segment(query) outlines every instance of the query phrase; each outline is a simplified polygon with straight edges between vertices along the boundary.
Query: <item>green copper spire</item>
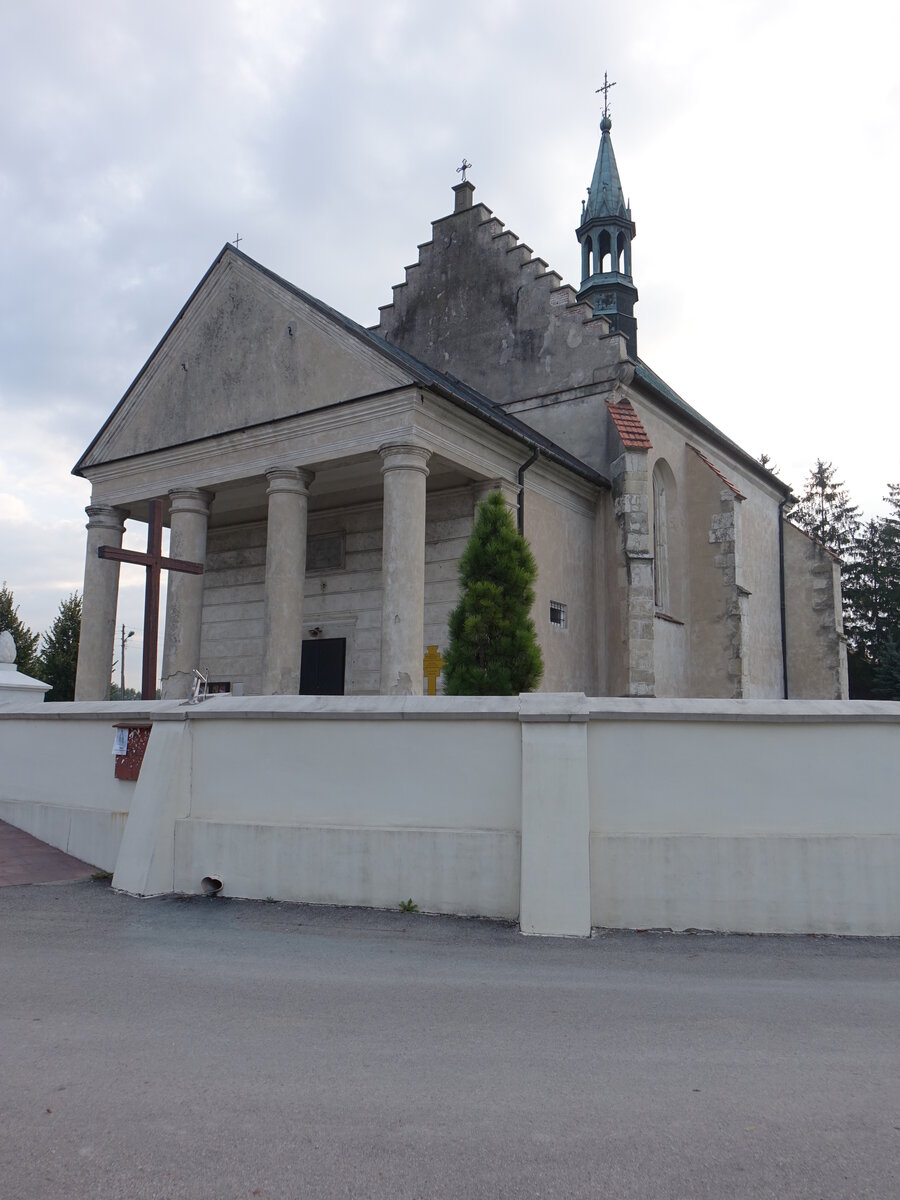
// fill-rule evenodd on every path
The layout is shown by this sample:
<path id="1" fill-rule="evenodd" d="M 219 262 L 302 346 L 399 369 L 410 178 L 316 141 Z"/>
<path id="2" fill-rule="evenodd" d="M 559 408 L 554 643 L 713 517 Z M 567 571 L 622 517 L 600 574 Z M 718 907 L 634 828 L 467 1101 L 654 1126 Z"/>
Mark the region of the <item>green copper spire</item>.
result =
<path id="1" fill-rule="evenodd" d="M 629 204 L 625 200 L 610 135 L 612 122 L 609 115 L 608 92 L 616 83 L 609 83 L 605 73 L 603 88 L 605 104 L 601 124 L 601 139 L 587 200 L 582 205 L 581 224 L 575 233 L 582 248 L 582 278 L 578 299 L 591 303 L 595 315 L 606 317 L 612 330 L 626 335 L 630 355 L 636 358 L 636 322 L 633 311 L 638 295 L 631 274 L 631 243 L 636 233 Z"/>
<path id="2" fill-rule="evenodd" d="M 626 205 L 610 135 L 611 119 L 605 115 L 601 122 L 601 140 L 583 219 L 587 220 L 596 217 L 619 216 L 630 221 L 630 209 Z"/>

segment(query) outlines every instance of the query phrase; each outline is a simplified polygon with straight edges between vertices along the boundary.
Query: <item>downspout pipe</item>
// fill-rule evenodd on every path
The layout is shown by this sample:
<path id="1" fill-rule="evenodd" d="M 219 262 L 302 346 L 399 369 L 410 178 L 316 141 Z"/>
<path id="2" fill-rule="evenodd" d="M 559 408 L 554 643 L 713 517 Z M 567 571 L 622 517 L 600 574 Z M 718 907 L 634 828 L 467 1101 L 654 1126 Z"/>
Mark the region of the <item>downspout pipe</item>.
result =
<path id="1" fill-rule="evenodd" d="M 524 536 L 524 500 L 525 492 L 524 479 L 526 471 L 536 462 L 540 455 L 539 449 L 535 447 L 531 456 L 526 462 L 519 467 L 517 475 L 518 486 L 517 509 L 517 522 L 518 532 Z"/>
<path id="2" fill-rule="evenodd" d="M 782 500 L 778 507 L 778 537 L 779 561 L 780 616 L 781 648 L 783 676 L 783 699 L 789 699 L 786 623 L 785 557 L 784 552 L 784 512 L 786 501 Z"/>

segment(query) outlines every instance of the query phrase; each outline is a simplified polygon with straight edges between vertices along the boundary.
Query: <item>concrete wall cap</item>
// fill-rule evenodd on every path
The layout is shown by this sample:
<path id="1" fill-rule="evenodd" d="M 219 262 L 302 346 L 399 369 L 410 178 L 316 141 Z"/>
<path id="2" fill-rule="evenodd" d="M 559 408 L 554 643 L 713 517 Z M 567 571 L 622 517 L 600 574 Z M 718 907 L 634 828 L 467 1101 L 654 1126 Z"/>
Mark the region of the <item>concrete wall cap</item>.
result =
<path id="1" fill-rule="evenodd" d="M 519 722 L 587 722 L 590 714 L 590 705 L 584 693 L 524 693 L 519 695 Z"/>

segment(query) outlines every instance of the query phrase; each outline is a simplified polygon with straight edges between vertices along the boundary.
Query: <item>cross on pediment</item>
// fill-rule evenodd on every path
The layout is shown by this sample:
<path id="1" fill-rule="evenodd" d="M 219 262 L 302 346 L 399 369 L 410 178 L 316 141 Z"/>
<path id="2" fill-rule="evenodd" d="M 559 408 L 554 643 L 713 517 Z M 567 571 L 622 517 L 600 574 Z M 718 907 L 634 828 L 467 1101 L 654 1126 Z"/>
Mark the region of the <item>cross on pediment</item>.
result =
<path id="1" fill-rule="evenodd" d="M 469 163 L 465 157 L 464 157 L 460 166 L 456 169 L 456 173 L 460 173 L 462 178 L 462 182 L 467 182 L 466 174 L 467 170 L 471 169 L 473 164 Z"/>
<path id="2" fill-rule="evenodd" d="M 162 570 L 177 571 L 194 574 L 203 574 L 204 564 L 162 556 L 162 501 L 155 499 L 149 502 L 147 549 L 145 553 L 108 546 L 98 546 L 98 558 L 145 566 L 146 575 L 143 636 L 142 682 L 142 700 L 152 700 L 156 698 L 159 619 L 160 578 Z"/>

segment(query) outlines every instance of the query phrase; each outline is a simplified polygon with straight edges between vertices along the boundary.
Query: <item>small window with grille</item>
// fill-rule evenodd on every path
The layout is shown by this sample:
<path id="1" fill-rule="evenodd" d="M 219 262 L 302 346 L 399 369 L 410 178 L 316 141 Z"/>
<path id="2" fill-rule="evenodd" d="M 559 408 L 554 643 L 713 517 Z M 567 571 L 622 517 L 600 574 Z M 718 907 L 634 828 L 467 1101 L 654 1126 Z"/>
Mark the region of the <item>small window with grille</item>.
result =
<path id="1" fill-rule="evenodd" d="M 551 601 L 549 609 L 550 621 L 550 626 L 559 629 L 567 629 L 567 608 L 565 604 L 559 602 Z"/>

